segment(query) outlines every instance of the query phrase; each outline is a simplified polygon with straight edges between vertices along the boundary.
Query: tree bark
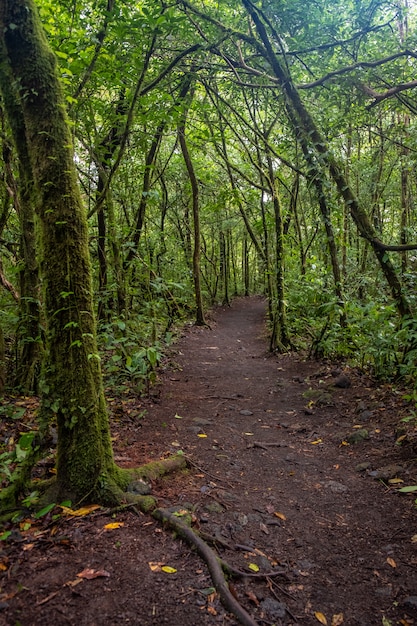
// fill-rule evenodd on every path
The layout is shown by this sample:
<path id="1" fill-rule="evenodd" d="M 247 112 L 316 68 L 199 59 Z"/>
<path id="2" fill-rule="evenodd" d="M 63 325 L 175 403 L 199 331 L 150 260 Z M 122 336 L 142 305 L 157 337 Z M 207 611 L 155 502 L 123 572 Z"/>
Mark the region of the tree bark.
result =
<path id="1" fill-rule="evenodd" d="M 97 350 L 86 217 L 77 181 L 70 134 L 65 111 L 65 103 L 58 75 L 55 58 L 49 47 L 33 0 L 18 0 L 0 5 L 0 60 L 19 86 L 18 98 L 23 114 L 25 134 L 35 189 L 33 197 L 41 233 L 41 273 L 44 290 L 46 326 L 46 356 L 44 364 L 41 413 L 56 418 L 58 434 L 56 483 L 51 498 L 68 498 L 75 502 L 86 500 L 117 501 L 120 488 L 129 482 L 123 471 L 114 464 L 101 375 L 100 361 Z M 7 87 L 1 82 L 3 94 Z"/>
<path id="2" fill-rule="evenodd" d="M 25 130 L 25 122 L 22 108 L 11 70 L 7 63 L 1 61 L 5 53 L 4 48 L 0 53 L 0 81 L 5 109 L 12 133 L 19 164 L 19 187 L 13 175 L 11 160 L 11 150 L 4 146 L 3 155 L 7 184 L 13 196 L 14 206 L 20 222 L 20 249 L 22 261 L 20 276 L 19 294 L 15 294 L 19 302 L 19 320 L 17 333 L 17 361 L 14 385 L 24 393 L 37 392 L 39 383 L 40 367 L 43 348 L 41 324 L 39 270 L 35 244 L 36 234 L 33 195 L 33 176 Z"/>
<path id="3" fill-rule="evenodd" d="M 194 231 L 193 256 L 193 273 L 196 308 L 196 325 L 206 326 L 201 286 L 201 271 L 200 267 L 201 245 L 201 235 L 199 209 L 199 188 L 192 161 L 188 148 L 185 135 L 185 129 L 187 113 L 187 109 L 185 109 L 182 118 L 178 127 L 178 135 L 179 141 L 186 166 L 191 186 L 192 196 L 193 229 Z M 184 100 L 191 87 L 191 83 L 188 77 L 182 87 L 180 94 L 180 101 Z"/>

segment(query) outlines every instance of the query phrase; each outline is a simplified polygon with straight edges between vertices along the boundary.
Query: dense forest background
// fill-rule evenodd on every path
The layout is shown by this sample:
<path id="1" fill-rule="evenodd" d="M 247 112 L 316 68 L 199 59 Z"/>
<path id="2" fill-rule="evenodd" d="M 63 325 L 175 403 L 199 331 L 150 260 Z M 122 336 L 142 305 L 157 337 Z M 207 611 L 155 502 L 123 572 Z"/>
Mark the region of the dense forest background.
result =
<path id="1" fill-rule="evenodd" d="M 179 320 L 190 319 L 203 326 L 207 308 L 215 303 L 228 304 L 235 295 L 265 294 L 269 301 L 270 350 L 307 349 L 312 356 L 343 357 L 381 377 L 404 376 L 413 395 L 417 342 L 415 310 L 417 269 L 416 168 L 416 7 L 413 0 L 300 1 L 296 0 L 141 2 L 42 0 L 35 3 L 58 69 L 61 96 L 50 89 L 40 61 L 19 74 L 19 58 L 10 52 L 12 44 L 27 51 L 33 28 L 27 36 L 17 1 L 16 16 L 4 9 L 5 34 L 0 56 L 1 107 L 0 260 L 0 387 L 48 395 L 54 367 L 41 367 L 65 330 L 70 338 L 65 350 L 77 348 L 96 331 L 88 328 L 79 337 L 69 309 L 85 310 L 68 276 L 77 274 L 86 293 L 91 288 L 75 265 L 76 252 L 53 278 L 53 265 L 62 259 L 61 242 L 85 237 L 70 226 L 71 213 L 60 212 L 59 199 L 72 196 L 62 181 L 75 164 L 88 230 L 99 354 L 89 347 L 88 361 L 100 360 L 105 379 L 114 389 L 128 382 L 141 392 L 155 377 L 155 368 Z M 62 142 L 74 149 L 71 166 L 62 165 L 51 146 L 59 143 L 59 126 L 51 126 L 58 109 L 66 109 Z M 42 167 L 55 160 L 54 180 L 42 176 Z M 53 206 L 47 205 L 44 194 L 49 185 L 57 191 Z M 52 396 L 43 408 L 56 413 L 56 401 Z M 63 310 L 69 316 L 51 333 Z M 56 210 L 52 229 L 45 223 Z"/>
<path id="2" fill-rule="evenodd" d="M 192 315 L 204 324 L 204 308 L 219 301 L 227 304 L 235 294 L 264 293 L 269 297 L 272 349 L 306 346 L 316 355 L 346 355 L 362 366 L 371 366 L 379 376 L 413 372 L 415 286 L 417 263 L 412 244 L 416 239 L 415 46 L 415 7 L 412 2 L 263 2 L 255 6 L 248 2 L 150 2 L 122 3 L 108 2 L 37 2 L 42 22 L 58 61 L 75 149 L 75 159 L 87 215 L 101 349 L 109 352 L 105 370 L 116 377 L 146 379 L 176 319 Z M 42 344 L 42 304 L 40 300 L 35 228 L 25 166 L 19 161 L 3 111 L 2 136 L 0 242 L 2 291 L 0 325 L 9 359 L 6 383 L 28 391 L 37 389 L 39 348 Z"/>

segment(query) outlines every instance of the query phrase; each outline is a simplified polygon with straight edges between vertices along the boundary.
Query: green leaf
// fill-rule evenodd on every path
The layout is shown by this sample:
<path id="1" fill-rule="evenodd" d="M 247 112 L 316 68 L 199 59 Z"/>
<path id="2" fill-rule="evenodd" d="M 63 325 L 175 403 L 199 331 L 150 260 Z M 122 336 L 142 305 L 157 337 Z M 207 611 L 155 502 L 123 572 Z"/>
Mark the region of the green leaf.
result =
<path id="1" fill-rule="evenodd" d="M 48 514 L 56 505 L 55 503 L 51 503 L 43 508 L 35 514 L 35 518 L 38 519 Z"/>
<path id="2" fill-rule="evenodd" d="M 398 491 L 402 493 L 408 493 L 417 492 L 417 485 L 413 485 L 415 486 L 408 486 L 400 488 Z"/>
<path id="3" fill-rule="evenodd" d="M 0 541 L 4 541 L 8 539 L 8 538 L 12 533 L 12 531 L 6 531 L 1 535 L 0 536 Z"/>

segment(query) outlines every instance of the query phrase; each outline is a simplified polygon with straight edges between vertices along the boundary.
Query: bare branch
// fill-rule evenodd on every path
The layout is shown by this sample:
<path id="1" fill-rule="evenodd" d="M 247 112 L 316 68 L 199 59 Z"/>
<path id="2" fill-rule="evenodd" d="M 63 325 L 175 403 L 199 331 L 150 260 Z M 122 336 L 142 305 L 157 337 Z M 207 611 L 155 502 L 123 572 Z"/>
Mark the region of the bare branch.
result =
<path id="1" fill-rule="evenodd" d="M 330 72 L 316 81 L 297 85 L 297 89 L 310 89 L 322 85 L 326 82 L 337 76 L 343 75 L 354 71 L 358 69 L 370 68 L 374 68 L 402 57 L 408 57 L 417 58 L 417 55 L 414 51 L 406 50 L 392 55 L 388 57 L 373 61 L 364 61 Z"/>

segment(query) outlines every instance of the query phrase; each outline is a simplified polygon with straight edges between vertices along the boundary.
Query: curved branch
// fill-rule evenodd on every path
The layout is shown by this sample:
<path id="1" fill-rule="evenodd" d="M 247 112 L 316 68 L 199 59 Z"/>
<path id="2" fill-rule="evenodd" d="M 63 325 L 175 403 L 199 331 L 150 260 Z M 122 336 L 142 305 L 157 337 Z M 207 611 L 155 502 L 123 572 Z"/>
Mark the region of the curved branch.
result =
<path id="1" fill-rule="evenodd" d="M 365 93 L 367 95 L 375 99 L 371 106 L 374 106 L 382 101 L 402 92 L 403 91 L 417 87 L 417 79 L 409 82 L 399 84 L 381 93 L 374 90 L 363 84 L 361 84 L 361 87 Z"/>
<path id="2" fill-rule="evenodd" d="M 369 68 L 374 68 L 390 62 L 399 58 L 410 56 L 417 59 L 417 54 L 409 50 L 406 50 L 392 55 L 388 57 L 373 61 L 362 61 L 328 73 L 319 79 L 310 83 L 306 83 L 295 85 L 299 89 L 310 89 L 321 85 L 335 77 L 352 72 L 358 69 Z M 365 88 L 370 90 L 372 96 L 377 97 L 377 94 L 368 88 Z M 417 81 L 414 81 L 417 85 Z"/>

